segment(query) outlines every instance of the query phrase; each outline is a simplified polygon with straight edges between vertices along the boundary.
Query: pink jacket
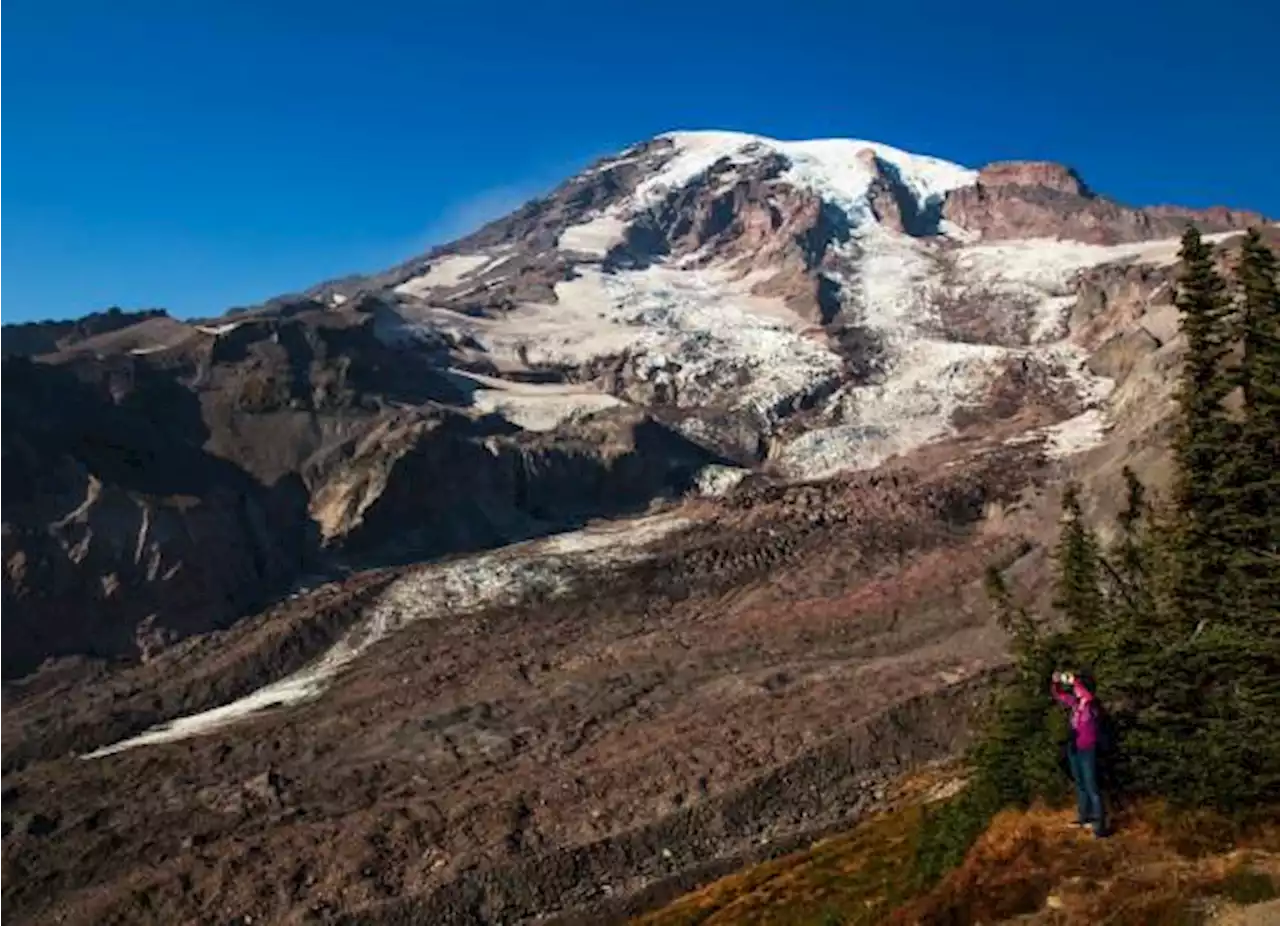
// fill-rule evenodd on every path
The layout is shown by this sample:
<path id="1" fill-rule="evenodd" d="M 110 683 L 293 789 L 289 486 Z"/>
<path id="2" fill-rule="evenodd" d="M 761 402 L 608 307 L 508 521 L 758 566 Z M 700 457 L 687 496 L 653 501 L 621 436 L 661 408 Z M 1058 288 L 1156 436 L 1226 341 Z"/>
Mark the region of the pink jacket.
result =
<path id="1" fill-rule="evenodd" d="M 1076 749 L 1085 750 L 1094 748 L 1097 744 L 1098 732 L 1097 718 L 1093 696 L 1078 679 L 1073 679 L 1073 693 L 1064 692 L 1055 683 L 1052 687 L 1053 698 L 1071 710 L 1070 723 Z"/>

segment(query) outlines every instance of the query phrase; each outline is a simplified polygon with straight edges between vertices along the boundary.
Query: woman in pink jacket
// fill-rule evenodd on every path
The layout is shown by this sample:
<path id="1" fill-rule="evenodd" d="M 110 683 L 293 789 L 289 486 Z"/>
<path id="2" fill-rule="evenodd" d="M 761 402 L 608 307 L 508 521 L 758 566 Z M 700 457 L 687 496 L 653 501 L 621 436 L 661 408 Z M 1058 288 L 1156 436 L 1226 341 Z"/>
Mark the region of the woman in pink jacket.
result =
<path id="1" fill-rule="evenodd" d="M 1070 672 L 1055 672 L 1052 677 L 1051 690 L 1053 697 L 1070 711 L 1070 735 L 1068 745 L 1068 758 L 1077 794 L 1078 826 L 1091 826 L 1096 837 L 1105 835 L 1106 829 L 1102 797 L 1098 786 L 1097 753 L 1100 728 L 1098 707 L 1093 694 L 1079 677 Z"/>

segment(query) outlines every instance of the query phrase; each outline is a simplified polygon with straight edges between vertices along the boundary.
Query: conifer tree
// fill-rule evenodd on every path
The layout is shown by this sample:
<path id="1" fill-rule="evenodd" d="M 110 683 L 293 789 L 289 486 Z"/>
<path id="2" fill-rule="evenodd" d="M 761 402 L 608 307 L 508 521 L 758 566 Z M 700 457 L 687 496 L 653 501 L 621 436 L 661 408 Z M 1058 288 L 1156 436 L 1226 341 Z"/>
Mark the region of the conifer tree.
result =
<path id="1" fill-rule="evenodd" d="M 1266 403 L 1268 366 L 1276 356 L 1268 338 L 1269 301 L 1274 291 L 1274 262 L 1256 237 L 1247 240 L 1239 276 L 1245 294 L 1234 314 L 1208 248 L 1192 230 L 1184 237 L 1178 302 L 1188 346 L 1179 397 L 1182 420 L 1176 444 L 1175 527 L 1172 533 L 1174 608 L 1182 623 L 1170 637 L 1153 636 L 1151 645 L 1130 658 L 1130 683 L 1138 708 L 1128 743 L 1140 787 L 1191 805 L 1238 809 L 1272 798 L 1280 784 L 1280 733 L 1273 718 L 1280 715 L 1280 646 L 1265 611 L 1276 603 L 1262 589 L 1273 579 L 1258 567 L 1268 554 L 1270 522 L 1264 500 L 1274 477 L 1275 454 L 1265 447 L 1275 417 L 1264 423 L 1257 412 Z M 1228 414 L 1226 398 L 1238 386 L 1244 406 L 1239 415 Z M 1233 351 L 1241 357 L 1235 365 L 1228 363 Z"/>
<path id="2" fill-rule="evenodd" d="M 1093 629 L 1100 625 L 1103 613 L 1103 599 L 1100 581 L 1100 554 L 1096 538 L 1084 522 L 1078 487 L 1073 482 L 1063 491 L 1062 504 L 1063 521 L 1055 556 L 1057 568 L 1054 605 L 1067 619 L 1074 629 Z"/>
<path id="3" fill-rule="evenodd" d="M 1280 293 L 1277 283 L 1277 257 L 1266 245 L 1257 229 L 1250 229 L 1243 242 L 1237 273 L 1242 305 L 1239 320 L 1239 337 L 1242 348 L 1239 377 L 1246 414 L 1262 406 L 1280 411 L 1280 370 L 1276 370 L 1276 359 L 1280 352 Z M 1272 417 L 1272 429 L 1280 429 Z"/>
<path id="4" fill-rule="evenodd" d="M 1233 432 L 1224 404 L 1234 382 L 1225 362 L 1230 348 L 1230 305 L 1223 280 L 1214 267 L 1212 247 L 1204 242 L 1195 228 L 1189 228 L 1183 237 L 1180 255 L 1183 267 L 1179 278 L 1177 304 L 1181 312 L 1181 328 L 1187 343 L 1179 399 L 1181 422 L 1174 446 L 1177 470 L 1175 501 L 1178 523 L 1175 543 L 1176 563 L 1174 596 L 1181 619 L 1192 627 L 1220 612 L 1228 597 L 1226 583 L 1230 556 L 1227 534 L 1227 506 L 1223 488 L 1223 464 L 1229 453 Z"/>
<path id="5" fill-rule="evenodd" d="M 1000 569 L 995 564 L 988 566 L 984 576 L 984 591 L 993 608 L 998 626 L 1010 636 L 1015 655 L 1020 657 L 1034 645 L 1036 637 L 1034 624 L 1025 608 L 1014 603 L 1012 595 Z"/>
<path id="6" fill-rule="evenodd" d="M 1148 703 L 1161 684 L 1161 667 L 1150 655 L 1166 628 L 1165 608 L 1157 590 L 1161 584 L 1163 558 L 1155 513 L 1147 500 L 1145 487 L 1133 470 L 1126 466 L 1122 471 L 1125 484 L 1125 507 L 1118 513 L 1118 536 L 1104 558 L 1107 619 L 1105 634 L 1094 643 L 1094 660 L 1101 685 L 1116 716 L 1132 715 L 1139 705 Z"/>
<path id="7" fill-rule="evenodd" d="M 1237 377 L 1241 388 L 1243 409 L 1231 461 L 1227 468 L 1232 519 L 1234 564 L 1241 586 L 1241 617 L 1259 628 L 1269 625 L 1274 632 L 1280 632 L 1280 290 L 1277 258 L 1254 229 L 1245 238 L 1237 274 L 1241 295 L 1238 328 L 1241 356 Z"/>
<path id="8" fill-rule="evenodd" d="M 1121 471 L 1125 484 L 1125 506 L 1118 515 L 1118 536 L 1104 564 L 1107 568 L 1108 587 L 1107 604 L 1108 612 L 1118 618 L 1122 617 L 1130 630 L 1141 631 L 1149 629 L 1155 618 L 1156 606 L 1153 586 L 1153 556 L 1149 507 L 1145 487 L 1132 469 L 1126 465 Z"/>
<path id="9" fill-rule="evenodd" d="M 1024 608 L 1015 603 L 1001 571 L 995 565 L 987 569 L 984 586 L 1000 624 L 1011 636 L 1016 672 L 1000 696 L 984 735 L 972 755 L 980 785 L 996 802 L 991 812 L 1008 803 L 1025 804 L 1036 797 L 1061 794 L 1063 787 L 1059 765 L 1059 744 L 1065 740 L 1065 723 L 1048 690 L 1049 675 L 1072 661 L 1064 635 L 1041 632 Z"/>

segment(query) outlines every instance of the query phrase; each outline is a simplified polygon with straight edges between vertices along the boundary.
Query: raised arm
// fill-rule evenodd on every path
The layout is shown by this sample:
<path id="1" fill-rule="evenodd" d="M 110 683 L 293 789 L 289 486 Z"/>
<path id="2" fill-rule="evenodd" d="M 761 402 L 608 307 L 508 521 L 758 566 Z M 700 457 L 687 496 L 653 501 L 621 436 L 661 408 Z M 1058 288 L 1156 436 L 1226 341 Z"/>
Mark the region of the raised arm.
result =
<path id="1" fill-rule="evenodd" d="M 1073 691 L 1076 698 L 1082 702 L 1092 700 L 1093 696 L 1083 684 L 1077 676 L 1072 682 Z"/>
<path id="2" fill-rule="evenodd" d="M 1051 679 L 1051 694 L 1059 703 L 1068 708 L 1074 707 L 1076 701 L 1076 697 L 1064 690 L 1061 684 L 1062 680 L 1060 674 L 1055 672 Z"/>

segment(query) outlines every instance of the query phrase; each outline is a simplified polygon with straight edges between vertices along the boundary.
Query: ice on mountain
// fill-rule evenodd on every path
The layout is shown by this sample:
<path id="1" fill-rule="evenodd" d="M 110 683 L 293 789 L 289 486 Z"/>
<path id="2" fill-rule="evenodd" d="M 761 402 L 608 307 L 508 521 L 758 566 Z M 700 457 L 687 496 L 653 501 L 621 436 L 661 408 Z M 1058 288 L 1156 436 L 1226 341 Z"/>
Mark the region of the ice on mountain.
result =
<path id="1" fill-rule="evenodd" d="M 974 184 L 978 172 L 938 158 L 913 154 L 881 143 L 850 139 L 825 139 L 806 141 L 785 141 L 745 133 L 714 131 L 673 132 L 660 136 L 674 144 L 677 153 L 658 173 L 641 184 L 634 194 L 636 209 L 647 208 L 668 191 L 682 187 L 725 158 L 742 164 L 769 153 L 781 154 L 791 164 L 782 179 L 818 195 L 844 211 L 854 226 L 864 224 L 870 217 L 867 192 L 876 175 L 858 155 L 867 149 L 897 170 L 900 180 L 922 208 L 940 199 L 947 191 Z"/>

